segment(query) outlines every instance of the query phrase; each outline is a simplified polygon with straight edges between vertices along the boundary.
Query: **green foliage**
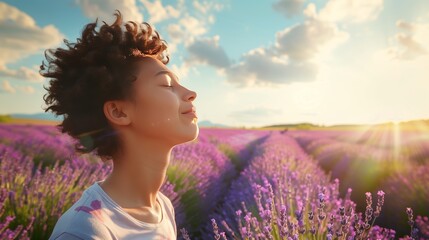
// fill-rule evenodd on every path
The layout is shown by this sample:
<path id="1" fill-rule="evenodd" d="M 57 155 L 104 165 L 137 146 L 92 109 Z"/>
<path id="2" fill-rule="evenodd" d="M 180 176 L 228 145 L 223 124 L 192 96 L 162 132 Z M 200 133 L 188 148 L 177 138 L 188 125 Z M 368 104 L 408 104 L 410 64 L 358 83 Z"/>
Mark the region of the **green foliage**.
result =
<path id="1" fill-rule="evenodd" d="M 184 209 L 187 221 L 189 225 L 193 232 L 200 226 L 202 213 L 205 209 L 201 209 L 201 197 L 199 193 L 198 193 L 196 189 L 189 189 L 189 190 L 185 192 L 182 196 L 180 200 L 184 207 Z"/>
<path id="2" fill-rule="evenodd" d="M 12 119 L 10 115 L 0 115 L 0 123 L 3 123 L 10 122 Z"/>
<path id="3" fill-rule="evenodd" d="M 177 192 L 183 191 L 190 188 L 194 188 L 196 184 L 196 181 L 194 177 L 187 172 L 182 169 L 178 165 L 170 164 L 167 169 L 166 175 L 169 182 L 175 185 L 174 191 Z"/>
<path id="4" fill-rule="evenodd" d="M 175 185 L 174 191 L 178 193 L 182 193 L 180 200 L 184 208 L 184 212 L 186 217 L 187 224 L 193 232 L 200 226 L 201 222 L 200 218 L 205 210 L 201 208 L 202 204 L 202 200 L 200 195 L 196 189 L 197 182 L 195 178 L 190 174 L 182 169 L 177 165 L 170 164 L 168 168 L 166 173 L 168 181 Z"/>
<path id="5" fill-rule="evenodd" d="M 242 161 L 238 156 L 238 155 L 234 149 L 229 145 L 224 143 L 221 143 L 217 145 L 218 149 L 226 155 L 231 161 L 231 162 L 235 167 L 238 171 L 239 166 L 240 168 L 241 162 Z"/>

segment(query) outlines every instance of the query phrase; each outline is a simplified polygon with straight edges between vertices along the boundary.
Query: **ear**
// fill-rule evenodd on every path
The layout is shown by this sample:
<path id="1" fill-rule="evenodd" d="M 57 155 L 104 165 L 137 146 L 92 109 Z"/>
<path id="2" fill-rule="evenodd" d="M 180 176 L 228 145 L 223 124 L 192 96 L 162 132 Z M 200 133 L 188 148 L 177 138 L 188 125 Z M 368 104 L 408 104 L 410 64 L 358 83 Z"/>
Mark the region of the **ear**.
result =
<path id="1" fill-rule="evenodd" d="M 111 101 L 106 101 L 103 106 L 103 110 L 106 117 L 109 121 L 115 124 L 120 125 L 126 125 L 130 124 L 131 121 L 129 112 L 127 110 L 126 102 L 117 100 L 113 100 Z"/>

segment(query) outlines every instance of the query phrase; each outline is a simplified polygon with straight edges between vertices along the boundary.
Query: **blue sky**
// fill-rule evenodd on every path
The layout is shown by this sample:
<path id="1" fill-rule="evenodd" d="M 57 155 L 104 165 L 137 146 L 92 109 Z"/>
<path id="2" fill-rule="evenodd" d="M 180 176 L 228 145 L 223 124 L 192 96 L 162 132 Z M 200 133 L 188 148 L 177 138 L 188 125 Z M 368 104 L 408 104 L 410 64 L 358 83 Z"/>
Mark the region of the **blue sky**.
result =
<path id="1" fill-rule="evenodd" d="M 271 124 L 306 122 L 327 125 L 345 123 L 372 123 L 429 118 L 429 102 L 427 96 L 429 89 L 429 1 L 425 0 L 317 0 L 313 1 L 303 0 L 249 1 L 240 0 L 198 1 L 191 0 L 171 1 L 149 0 L 103 1 L 99 0 L 35 1 L 14 0 L 0 3 L 0 114 L 42 112 L 44 88 L 49 81 L 38 76 L 37 70 L 43 59 L 43 49 L 63 46 L 62 38 L 74 42 L 85 24 L 94 21 L 96 17 L 107 22 L 112 22 L 114 9 L 119 9 L 127 20 L 146 21 L 152 24 L 169 45 L 170 61 L 168 65 L 182 80 L 182 84 L 198 93 L 194 103 L 200 119 L 235 126 L 259 126 Z"/>

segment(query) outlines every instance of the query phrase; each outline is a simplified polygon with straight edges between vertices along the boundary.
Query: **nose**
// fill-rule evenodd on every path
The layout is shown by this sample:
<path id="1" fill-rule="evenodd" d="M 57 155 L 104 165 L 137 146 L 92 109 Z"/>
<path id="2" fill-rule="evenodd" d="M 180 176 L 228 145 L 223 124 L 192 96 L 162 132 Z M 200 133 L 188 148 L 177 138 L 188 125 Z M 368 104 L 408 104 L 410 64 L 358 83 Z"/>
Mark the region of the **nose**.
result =
<path id="1" fill-rule="evenodd" d="M 185 95 L 185 100 L 188 101 L 192 101 L 196 98 L 197 94 L 196 92 L 191 90 L 187 89 L 187 93 Z"/>

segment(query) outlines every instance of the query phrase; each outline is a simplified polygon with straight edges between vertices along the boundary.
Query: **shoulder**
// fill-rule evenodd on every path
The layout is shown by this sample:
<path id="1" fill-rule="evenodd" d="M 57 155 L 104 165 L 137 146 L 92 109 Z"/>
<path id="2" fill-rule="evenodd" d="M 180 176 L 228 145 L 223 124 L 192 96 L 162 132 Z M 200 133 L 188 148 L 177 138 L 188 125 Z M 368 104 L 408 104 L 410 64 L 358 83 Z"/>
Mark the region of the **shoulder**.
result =
<path id="1" fill-rule="evenodd" d="M 166 204 L 169 209 L 174 211 L 174 207 L 170 199 L 164 194 L 160 191 L 159 192 L 159 196 L 160 194 L 161 198 L 165 204 Z"/>
<path id="2" fill-rule="evenodd" d="M 106 217 L 101 208 L 101 202 L 88 195 L 85 195 L 69 208 L 58 220 L 55 226 L 52 234 L 49 240 L 60 239 L 108 239 L 115 239 L 111 231 L 105 223 Z"/>
<path id="3" fill-rule="evenodd" d="M 159 192 L 159 194 L 163 200 L 165 208 L 167 209 L 167 215 L 170 220 L 171 224 L 173 225 L 174 231 L 175 236 L 177 237 L 177 229 L 175 216 L 175 212 L 174 207 L 170 199 L 165 195 L 161 192 Z"/>
<path id="4" fill-rule="evenodd" d="M 89 213 L 85 212 L 77 212 L 75 206 L 74 206 L 68 210 L 60 217 L 55 226 L 51 238 L 48 240 L 59 239 L 75 239 L 87 239 L 114 239 L 113 235 L 109 229 L 100 219 Z"/>
<path id="5" fill-rule="evenodd" d="M 84 239 L 80 237 L 70 233 L 66 232 L 62 232 L 62 233 L 58 235 L 54 238 L 55 237 L 51 237 L 50 239 L 59 240 L 84 240 Z"/>

